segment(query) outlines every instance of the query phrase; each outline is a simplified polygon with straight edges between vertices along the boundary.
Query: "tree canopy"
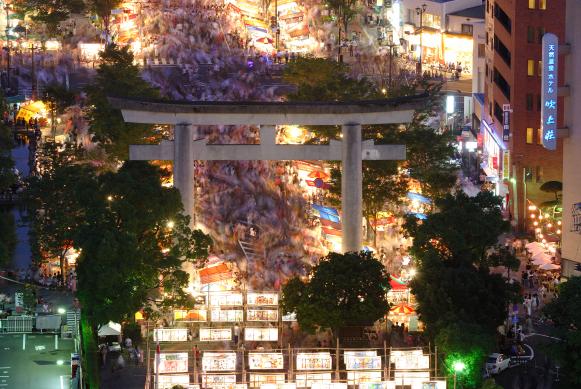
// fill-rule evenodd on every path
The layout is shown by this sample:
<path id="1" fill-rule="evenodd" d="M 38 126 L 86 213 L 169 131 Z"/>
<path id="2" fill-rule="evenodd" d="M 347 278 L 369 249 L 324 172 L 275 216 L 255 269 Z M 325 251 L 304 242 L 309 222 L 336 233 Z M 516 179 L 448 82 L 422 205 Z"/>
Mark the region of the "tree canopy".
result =
<path id="1" fill-rule="evenodd" d="M 11 150 L 14 144 L 10 129 L 0 122 L 0 194 L 10 191 L 12 187 L 16 182 L 16 176 L 13 169 L 14 163 L 11 157 Z M 9 208 L 0 208 L 0 266 L 6 264 L 11 260 L 16 244 L 15 223 L 11 212 Z"/>
<path id="2" fill-rule="evenodd" d="M 389 307 L 386 297 L 389 286 L 389 277 L 383 265 L 368 252 L 352 252 L 344 254 L 332 253 L 321 259 L 320 263 L 312 269 L 308 281 L 304 281 L 296 277 L 288 281 L 283 288 L 281 302 L 282 308 L 286 313 L 295 312 L 301 329 L 311 332 L 318 328 L 330 328 L 335 332 L 343 327 L 371 325 L 386 314 Z"/>
<path id="3" fill-rule="evenodd" d="M 87 87 L 87 92 L 89 108 L 88 116 L 90 124 L 90 129 L 94 136 L 94 140 L 98 141 L 112 157 L 122 160 L 127 160 L 129 144 L 144 143 L 149 137 L 153 136 L 153 126 L 146 124 L 125 123 L 120 110 L 113 108 L 107 98 L 111 96 L 124 97 L 155 98 L 159 97 L 158 91 L 141 78 L 139 68 L 133 64 L 134 58 L 128 47 L 120 48 L 112 44 L 106 46 L 105 50 L 100 53 L 101 61 L 97 74 L 92 84 Z"/>
<path id="4" fill-rule="evenodd" d="M 557 332 L 557 336 L 563 341 L 553 343 L 550 349 L 551 353 L 558 361 L 567 384 L 562 387 L 579 387 L 581 384 L 581 334 L 579 330 L 581 327 L 581 277 L 571 277 L 569 280 L 559 285 L 558 290 L 557 297 L 544 308 L 544 312 L 554 321 Z"/>
<path id="5" fill-rule="evenodd" d="M 35 22 L 44 24 L 48 33 L 55 36 L 58 31 L 60 23 L 68 20 L 73 13 L 81 13 L 85 8 L 85 4 L 83 0 L 15 0 L 12 4 L 16 10 L 27 15 Z"/>
<path id="6" fill-rule="evenodd" d="M 488 191 L 482 192 L 471 198 L 461 191 L 436 200 L 436 212 L 429 214 L 425 220 L 419 220 L 409 216 L 405 226 L 407 233 L 414 239 L 411 251 L 416 261 L 417 273 L 411 284 L 412 293 L 416 296 L 420 318 L 425 324 L 427 333 L 445 353 L 447 363 L 451 366 L 453 360 L 460 359 L 468 366 L 460 378 L 466 387 L 476 387 L 481 381 L 481 366 L 486 354 L 492 350 L 497 327 L 505 321 L 508 304 L 519 300 L 518 286 L 510 284 L 499 274 L 491 273 L 489 267 L 499 265 L 518 268 L 519 262 L 513 255 L 497 246 L 499 235 L 508 230 L 509 224 L 503 220 L 500 208 L 501 200 Z"/>

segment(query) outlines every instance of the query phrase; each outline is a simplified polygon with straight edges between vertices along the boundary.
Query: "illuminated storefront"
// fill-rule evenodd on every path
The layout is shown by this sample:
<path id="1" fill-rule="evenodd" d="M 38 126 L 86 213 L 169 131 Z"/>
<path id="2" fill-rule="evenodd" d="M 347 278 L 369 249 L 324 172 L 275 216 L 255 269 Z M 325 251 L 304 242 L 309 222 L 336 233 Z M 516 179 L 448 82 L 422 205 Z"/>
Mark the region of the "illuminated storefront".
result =
<path id="1" fill-rule="evenodd" d="M 501 176 L 502 172 L 501 168 L 503 153 L 506 149 L 505 145 L 496 134 L 494 129 L 489 126 L 487 122 L 483 119 L 482 124 L 482 158 L 481 167 L 485 175 L 485 180 L 494 184 L 494 193 L 501 196 Z"/>

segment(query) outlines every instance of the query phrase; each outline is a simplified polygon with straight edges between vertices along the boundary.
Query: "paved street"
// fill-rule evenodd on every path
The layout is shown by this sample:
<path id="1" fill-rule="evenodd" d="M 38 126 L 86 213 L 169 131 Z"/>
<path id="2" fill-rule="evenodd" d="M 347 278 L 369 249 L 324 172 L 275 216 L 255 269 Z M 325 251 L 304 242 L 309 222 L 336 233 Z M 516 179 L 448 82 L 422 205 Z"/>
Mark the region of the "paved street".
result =
<path id="1" fill-rule="evenodd" d="M 23 334 L 2 334 L 0 338 L 0 389 L 67 389 L 71 386 L 69 382 L 70 372 L 70 355 L 74 348 L 73 340 L 58 339 L 58 350 L 55 350 L 55 335 L 26 335 L 25 340 Z M 63 361 L 62 366 L 56 361 Z"/>

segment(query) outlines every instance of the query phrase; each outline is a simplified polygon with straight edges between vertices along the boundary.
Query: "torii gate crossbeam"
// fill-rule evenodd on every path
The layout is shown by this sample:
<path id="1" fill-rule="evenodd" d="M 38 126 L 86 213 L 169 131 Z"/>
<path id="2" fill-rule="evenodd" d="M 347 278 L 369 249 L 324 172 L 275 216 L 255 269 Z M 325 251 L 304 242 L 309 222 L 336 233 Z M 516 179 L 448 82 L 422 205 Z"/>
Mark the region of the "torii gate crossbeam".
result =
<path id="1" fill-rule="evenodd" d="M 359 251 L 362 247 L 362 160 L 405 160 L 405 145 L 376 145 L 371 141 L 362 142 L 361 125 L 372 124 L 406 123 L 411 121 L 415 108 L 423 102 L 424 95 L 408 98 L 348 103 L 277 103 L 191 102 L 183 103 L 155 101 L 144 101 L 110 98 L 111 103 L 122 110 L 124 121 L 138 123 L 165 124 L 174 125 L 174 141 L 163 141 L 158 145 L 131 145 L 130 150 L 130 160 L 172 160 L 174 164 L 174 186 L 179 189 L 185 211 L 194 221 L 194 160 L 216 161 L 221 160 L 342 160 L 342 206 L 343 252 Z M 279 145 L 275 143 L 276 128 L 277 124 L 316 125 L 342 125 L 342 141 L 331 141 L 329 145 Z M 260 127 L 260 144 L 244 145 L 209 145 L 206 140 L 194 140 L 194 125 L 256 125 Z"/>

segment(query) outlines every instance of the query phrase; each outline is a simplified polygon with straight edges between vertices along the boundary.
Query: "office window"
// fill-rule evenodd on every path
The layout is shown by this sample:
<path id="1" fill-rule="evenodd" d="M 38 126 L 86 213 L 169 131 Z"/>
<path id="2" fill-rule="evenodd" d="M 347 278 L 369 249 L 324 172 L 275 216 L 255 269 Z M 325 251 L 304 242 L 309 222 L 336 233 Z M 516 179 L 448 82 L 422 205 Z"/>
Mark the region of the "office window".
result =
<path id="1" fill-rule="evenodd" d="M 469 24 L 462 24 L 461 27 L 461 32 L 464 34 L 472 34 L 473 32 L 473 25 Z"/>
<path id="2" fill-rule="evenodd" d="M 534 133 L 534 129 L 532 128 L 527 128 L 526 131 L 526 142 L 527 144 L 531 144 L 533 143 Z"/>
<path id="3" fill-rule="evenodd" d="M 533 94 L 526 94 L 526 110 L 528 111 L 532 111 L 533 109 Z"/>
<path id="4" fill-rule="evenodd" d="M 535 61 L 531 59 L 530 58 L 527 62 L 527 75 L 530 76 L 534 76 L 535 74 Z"/>
<path id="5" fill-rule="evenodd" d="M 541 166 L 536 166 L 536 182 L 538 183 L 542 183 L 543 181 L 543 167 Z"/>
<path id="6" fill-rule="evenodd" d="M 529 167 L 525 167 L 524 170 L 524 180 L 528 182 L 531 182 L 533 177 L 533 169 Z"/>
<path id="7" fill-rule="evenodd" d="M 541 111 L 541 95 L 537 95 L 537 111 Z"/>
<path id="8" fill-rule="evenodd" d="M 527 42 L 530 43 L 535 43 L 535 28 L 531 26 L 528 26 L 527 29 Z"/>
<path id="9" fill-rule="evenodd" d="M 538 76 L 542 76 L 543 69 L 543 65 L 542 61 L 538 61 Z"/>
<path id="10" fill-rule="evenodd" d="M 485 56 L 485 44 L 478 44 L 478 58 L 484 58 Z"/>
<path id="11" fill-rule="evenodd" d="M 545 0 L 539 0 L 539 9 L 544 10 L 546 10 L 547 1 Z"/>
<path id="12" fill-rule="evenodd" d="M 537 130 L 537 144 L 542 145 L 542 131 L 539 127 Z"/>
<path id="13" fill-rule="evenodd" d="M 546 31 L 545 28 L 541 27 L 540 26 L 537 30 L 538 44 L 542 43 L 542 38 Z"/>
<path id="14" fill-rule="evenodd" d="M 535 9 L 536 7 L 536 0 L 528 0 L 528 8 L 531 9 Z"/>

